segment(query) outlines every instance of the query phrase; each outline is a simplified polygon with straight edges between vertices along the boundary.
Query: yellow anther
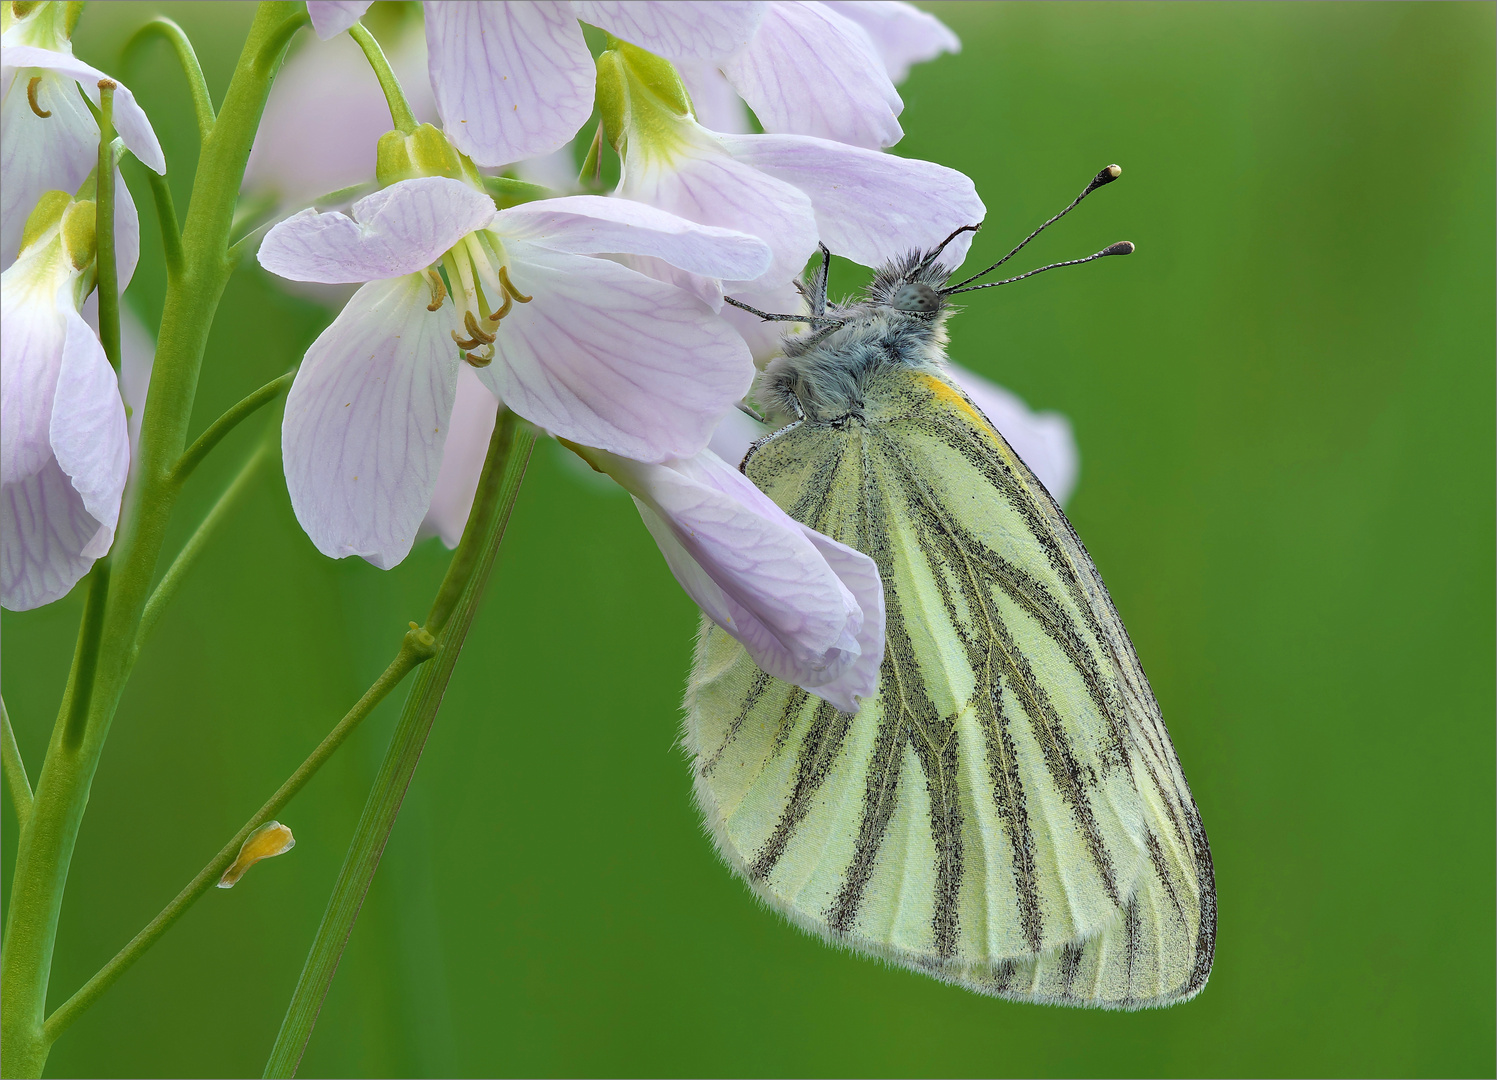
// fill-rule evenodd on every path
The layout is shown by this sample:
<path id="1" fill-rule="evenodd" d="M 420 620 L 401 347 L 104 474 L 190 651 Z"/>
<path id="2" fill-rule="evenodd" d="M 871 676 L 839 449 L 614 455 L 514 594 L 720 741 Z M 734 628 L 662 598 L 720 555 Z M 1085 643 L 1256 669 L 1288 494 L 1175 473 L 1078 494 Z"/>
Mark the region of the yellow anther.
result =
<path id="1" fill-rule="evenodd" d="M 472 311 L 468 310 L 464 314 L 465 325 L 475 340 L 484 344 L 494 343 L 495 335 L 484 331 L 480 328 Z"/>
<path id="2" fill-rule="evenodd" d="M 52 111 L 42 109 L 37 101 L 36 92 L 37 87 L 41 80 L 42 76 L 34 76 L 29 81 L 27 87 L 27 100 L 32 111 L 40 118 L 48 118 L 52 115 Z"/>
<path id="3" fill-rule="evenodd" d="M 439 274 L 429 268 L 426 272 L 432 298 L 427 307 L 428 311 L 434 312 L 440 309 L 447 295 L 447 290 Z"/>
<path id="4" fill-rule="evenodd" d="M 488 321 L 492 322 L 497 325 L 510 311 L 513 305 L 513 298 L 506 292 L 504 292 L 504 303 L 499 309 L 486 317 Z"/>
<path id="5" fill-rule="evenodd" d="M 477 348 L 483 343 L 477 340 L 465 340 L 455 331 L 451 331 L 451 335 L 455 343 L 462 349 L 472 349 Z"/>
<path id="6" fill-rule="evenodd" d="M 494 357 L 494 351 L 492 345 L 485 344 L 482 348 L 487 351 L 487 355 L 481 355 L 476 352 L 464 352 L 464 358 L 473 368 L 482 368 L 490 365 Z"/>
<path id="7" fill-rule="evenodd" d="M 295 847 L 295 840 L 290 829 L 277 821 L 272 820 L 259 827 L 245 840 L 235 861 L 224 873 L 218 884 L 219 888 L 232 888 L 250 867 L 261 860 L 285 853 Z"/>
<path id="8" fill-rule="evenodd" d="M 520 303 L 529 303 L 534 297 L 521 294 L 510 280 L 508 274 L 507 266 L 501 266 L 498 272 L 499 279 L 506 293 Z"/>

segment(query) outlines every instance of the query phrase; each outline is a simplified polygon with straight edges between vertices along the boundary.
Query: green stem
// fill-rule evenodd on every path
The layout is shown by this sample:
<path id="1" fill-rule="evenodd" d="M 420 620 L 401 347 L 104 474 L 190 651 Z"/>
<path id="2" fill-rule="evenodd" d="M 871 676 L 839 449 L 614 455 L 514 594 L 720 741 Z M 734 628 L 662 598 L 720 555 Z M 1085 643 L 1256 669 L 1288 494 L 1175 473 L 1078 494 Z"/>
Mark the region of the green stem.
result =
<path id="1" fill-rule="evenodd" d="M 69 686 L 37 780 L 31 816 L 18 833 L 0 976 L 0 1075 L 38 1076 L 44 1067 L 52 1042 L 45 1029 L 45 1006 L 58 923 L 71 860 L 93 780 L 133 659 L 137 631 L 179 490 L 172 473 L 183 452 L 208 335 L 232 266 L 225 258 L 234 207 L 252 142 L 273 80 L 290 37 L 307 19 L 304 6 L 291 0 L 265 0 L 259 6 L 212 131 L 202 144 L 182 239 L 183 261 L 180 274 L 169 276 L 149 398 L 144 409 L 131 486 L 122 510 L 111 555 L 112 569 L 92 677 L 84 680 L 86 635 L 81 633 Z M 66 738 L 73 700 L 86 694 L 89 700 L 77 744 Z"/>
<path id="2" fill-rule="evenodd" d="M 181 233 L 169 184 L 166 177 L 146 168 L 146 172 L 154 200 L 163 247 L 164 259 L 169 279 L 182 274 L 184 263 Z"/>
<path id="3" fill-rule="evenodd" d="M 137 655 L 179 587 L 217 529 L 232 512 L 256 478 L 262 466 L 275 455 L 272 442 L 262 440 L 180 551 L 146 602 L 137 630 L 133 655 Z"/>
<path id="4" fill-rule="evenodd" d="M 244 398 L 214 421 L 181 457 L 173 471 L 174 478 L 179 484 L 186 480 L 201 461 L 221 440 L 241 422 L 263 406 L 276 398 L 294 379 L 295 371 L 290 371 L 271 381 Z"/>
<path id="5" fill-rule="evenodd" d="M 383 699 L 416 667 L 434 654 L 430 638 L 415 629 L 406 633 L 400 651 L 381 676 L 339 722 L 293 774 L 172 901 L 81 988 L 51 1014 L 44 1025 L 47 1039 L 54 1040 L 136 962 L 203 894 L 216 885 L 236 857 L 247 836 L 280 812 Z"/>
<path id="6" fill-rule="evenodd" d="M 0 757 L 3 761 L 4 777 L 9 787 L 19 827 L 24 827 L 32 809 L 33 793 L 4 702 L 0 698 Z"/>
<path id="7" fill-rule="evenodd" d="M 386 98 L 393 126 L 404 135 L 412 135 L 418 126 L 398 80 L 390 66 L 380 46 L 371 33 L 361 23 L 355 22 L 348 32 L 363 51 L 375 74 Z"/>
<path id="8" fill-rule="evenodd" d="M 269 1078 L 294 1076 L 413 775 L 489 577 L 535 441 L 534 430 L 505 409 L 497 420 L 473 510 L 431 616 L 446 623 L 433 661 L 424 667 L 414 682 L 365 807 L 263 1075 Z M 455 596 L 448 586 L 461 579 Z"/>
<path id="9" fill-rule="evenodd" d="M 105 355 L 116 372 L 120 371 L 120 334 L 119 289 L 115 245 L 115 158 L 112 146 L 115 134 L 112 122 L 113 95 L 117 85 L 112 79 L 101 79 L 99 83 L 100 99 L 99 118 L 100 138 L 97 162 L 96 217 L 96 252 L 99 334 Z"/>
<path id="10" fill-rule="evenodd" d="M 201 67 L 190 40 L 183 29 L 175 21 L 163 16 L 157 16 L 140 28 L 125 46 L 126 56 L 134 46 L 150 35 L 155 34 L 165 38 L 173 47 L 188 83 L 196 115 L 200 141 L 205 141 L 211 133 L 215 120 L 214 109 Z"/>
<path id="11" fill-rule="evenodd" d="M 543 186 L 507 177 L 486 175 L 481 177 L 484 188 L 499 201 L 501 209 L 528 202 L 549 198 L 555 194 L 552 190 Z"/>

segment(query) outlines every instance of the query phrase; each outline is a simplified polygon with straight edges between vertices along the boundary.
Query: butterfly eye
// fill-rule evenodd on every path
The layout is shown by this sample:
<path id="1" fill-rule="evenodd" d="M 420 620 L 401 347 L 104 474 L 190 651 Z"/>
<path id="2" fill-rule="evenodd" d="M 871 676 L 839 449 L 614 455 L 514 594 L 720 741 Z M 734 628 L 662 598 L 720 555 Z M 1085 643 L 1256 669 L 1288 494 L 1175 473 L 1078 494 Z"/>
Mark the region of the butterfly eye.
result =
<path id="1" fill-rule="evenodd" d="M 932 287 L 923 283 L 907 283 L 898 290 L 892 299 L 891 306 L 897 310 L 921 313 L 935 312 L 941 305 L 941 295 Z"/>

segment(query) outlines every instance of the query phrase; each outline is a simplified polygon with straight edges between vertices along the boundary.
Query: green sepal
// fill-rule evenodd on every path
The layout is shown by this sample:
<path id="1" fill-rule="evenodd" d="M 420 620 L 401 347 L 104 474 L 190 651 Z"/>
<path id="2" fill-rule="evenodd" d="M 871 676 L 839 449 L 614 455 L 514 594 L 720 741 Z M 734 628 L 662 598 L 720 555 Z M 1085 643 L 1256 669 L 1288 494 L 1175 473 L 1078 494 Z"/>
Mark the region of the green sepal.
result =
<path id="1" fill-rule="evenodd" d="M 680 122 L 695 119 L 690 97 L 677 71 L 669 61 L 626 42 L 608 37 L 607 48 L 597 59 L 597 82 L 595 99 L 610 145 L 621 154 L 626 143 L 669 146 L 677 141 L 673 130 Z"/>
<path id="2" fill-rule="evenodd" d="M 72 197 L 66 192 L 58 190 L 44 192 L 28 217 L 23 228 L 20 248 L 22 252 L 40 237 L 59 225 L 66 211 L 72 202 Z"/>
<path id="3" fill-rule="evenodd" d="M 62 214 L 61 233 L 69 260 L 74 268 L 82 270 L 94 262 L 97 254 L 97 238 L 96 234 L 97 208 L 93 200 L 72 201 Z"/>
<path id="4" fill-rule="evenodd" d="M 399 181 L 426 176 L 442 176 L 457 179 L 470 179 L 462 157 L 435 125 L 421 124 L 409 137 L 394 129 L 378 138 L 376 176 L 381 186 L 388 186 Z"/>

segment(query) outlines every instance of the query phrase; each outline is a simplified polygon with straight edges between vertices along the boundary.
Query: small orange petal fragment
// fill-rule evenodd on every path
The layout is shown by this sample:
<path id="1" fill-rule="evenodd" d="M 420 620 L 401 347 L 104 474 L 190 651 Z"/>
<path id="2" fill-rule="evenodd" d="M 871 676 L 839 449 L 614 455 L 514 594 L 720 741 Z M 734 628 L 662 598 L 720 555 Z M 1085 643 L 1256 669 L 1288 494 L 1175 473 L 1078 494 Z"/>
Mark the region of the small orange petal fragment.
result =
<path id="1" fill-rule="evenodd" d="M 232 888 L 250 867 L 263 859 L 283 854 L 295 847 L 295 840 L 290 829 L 277 821 L 272 820 L 259 827 L 245 840 L 235 861 L 224 873 L 217 887 L 222 888 Z"/>

